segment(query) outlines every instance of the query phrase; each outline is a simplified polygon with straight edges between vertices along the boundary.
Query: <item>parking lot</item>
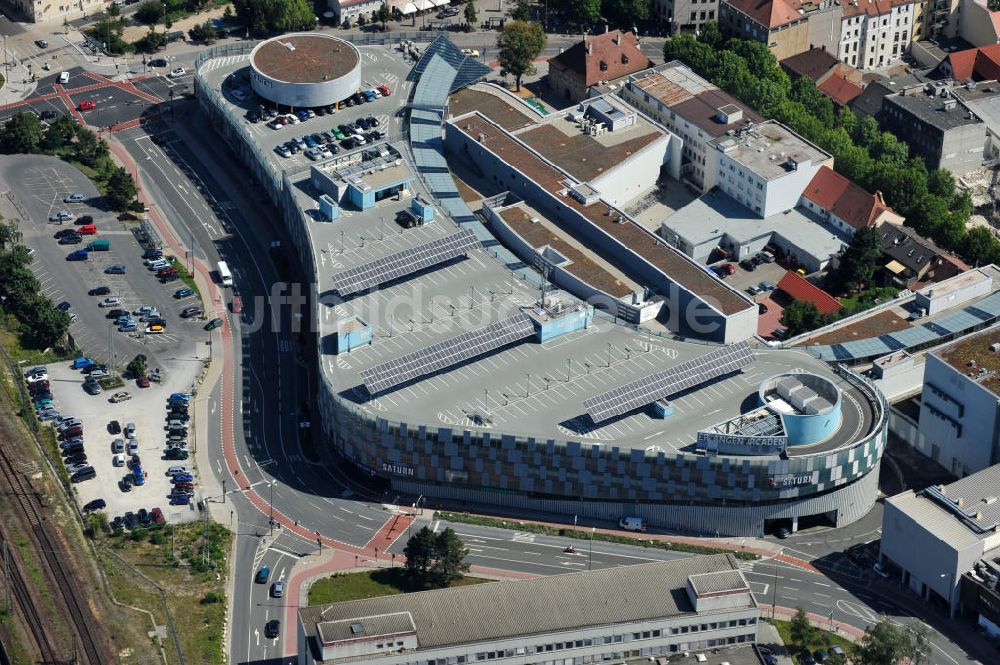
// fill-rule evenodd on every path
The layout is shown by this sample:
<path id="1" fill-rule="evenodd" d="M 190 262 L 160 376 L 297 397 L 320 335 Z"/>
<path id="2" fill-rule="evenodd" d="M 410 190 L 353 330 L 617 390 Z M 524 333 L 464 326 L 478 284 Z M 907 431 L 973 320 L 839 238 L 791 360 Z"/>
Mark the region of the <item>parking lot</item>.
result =
<path id="1" fill-rule="evenodd" d="M 315 115 L 292 125 L 285 125 L 273 130 L 264 119 L 255 123 L 245 120 L 250 131 L 263 151 L 268 153 L 279 168 L 293 172 L 302 171 L 312 162 L 303 150 L 288 157 L 282 157 L 274 150 L 278 145 L 309 135 L 332 131 L 334 127 L 355 123 L 361 118 L 375 117 L 379 124 L 374 128 L 386 133 L 387 140 L 396 140 L 400 135 L 401 116 L 398 112 L 408 96 L 410 83 L 405 80 L 411 65 L 398 49 L 378 46 L 361 46 L 362 66 L 362 90 L 375 90 L 384 85 L 390 94 L 371 101 L 340 109 L 331 114 Z M 252 93 L 249 82 L 248 56 L 233 56 L 209 61 L 202 70 L 209 82 L 221 87 L 226 98 L 244 118 L 258 110 L 261 105 L 272 106 Z M 341 152 L 346 149 L 338 138 L 336 144 Z M 288 113 L 289 109 L 283 107 L 282 112 Z"/>
<path id="2" fill-rule="evenodd" d="M 40 156 L 9 156 L 0 167 L 0 177 L 9 187 L 29 218 L 20 222 L 25 244 L 35 250 L 34 270 L 46 295 L 56 304 L 67 301 L 70 313 L 75 315 L 70 331 L 78 347 L 91 357 L 123 366 L 139 352 L 148 356 L 150 366 L 159 366 L 169 373 L 168 358 L 192 358 L 196 344 L 207 339 L 201 318 L 183 319 L 177 315 L 184 307 L 199 304 L 197 296 L 174 298 L 175 291 L 185 286 L 180 280 L 162 284 L 143 263 L 142 250 L 133 233 L 137 223 L 119 221 L 113 213 L 105 209 L 99 193 L 91 182 L 76 169 L 55 158 Z M 144 327 L 131 334 L 120 334 L 108 315 L 111 309 L 97 306 L 107 296 L 121 300 L 114 308 L 132 311 L 143 305 L 155 307 L 167 322 L 163 334 L 146 335 Z M 64 209 L 75 216 L 91 215 L 97 232 L 83 237 L 81 243 L 64 245 L 52 236 L 59 231 L 79 227 L 72 222 L 50 223 L 48 217 Z M 90 251 L 86 261 L 67 261 L 66 257 L 94 240 L 110 241 L 109 251 Z M 82 202 L 64 202 L 65 195 L 78 192 L 85 196 Z M 125 265 L 125 274 L 108 274 L 104 272 L 112 265 Z M 90 290 L 105 286 L 111 292 L 106 295 L 89 295 Z"/>
<path id="3" fill-rule="evenodd" d="M 171 393 L 190 389 L 201 369 L 201 364 L 189 363 L 187 371 L 173 371 L 164 382 L 142 390 L 129 386 L 95 395 L 88 395 L 82 387 L 86 375 L 66 362 L 47 366 L 54 407 L 64 416 L 73 416 L 82 422 L 86 462 L 96 470 L 96 478 L 76 483 L 77 497 L 81 507 L 96 499 L 104 499 L 109 519 L 144 509 L 160 508 L 167 521 L 174 522 L 196 518 L 197 483 L 195 500 L 189 506 L 171 506 L 168 496 L 171 490 L 170 478 L 166 474 L 168 467 L 177 465 L 194 467 L 194 456 L 184 461 L 161 460 L 165 444 L 166 400 Z M 124 429 L 129 422 L 135 423 L 138 452 L 145 482 L 125 493 L 118 482 L 131 470 L 126 466 L 113 466 L 112 441 L 117 438 L 124 438 L 124 434 L 110 434 L 108 424 L 116 419 Z M 110 401 L 113 394 L 120 391 L 129 391 L 131 398 L 116 404 Z M 190 424 L 190 442 L 195 445 L 193 420 Z"/>
<path id="4" fill-rule="evenodd" d="M 737 262 L 732 262 L 735 272 L 725 278 L 726 283 L 733 288 L 741 291 L 760 305 L 763 304 L 767 311 L 759 313 L 757 333 L 765 338 L 773 339 L 775 330 L 781 327 L 780 322 L 783 310 L 782 302 L 774 300 L 775 292 L 770 289 L 759 290 L 762 281 L 772 286 L 776 286 L 787 270 L 777 263 L 761 263 L 752 271 L 747 270 Z"/>

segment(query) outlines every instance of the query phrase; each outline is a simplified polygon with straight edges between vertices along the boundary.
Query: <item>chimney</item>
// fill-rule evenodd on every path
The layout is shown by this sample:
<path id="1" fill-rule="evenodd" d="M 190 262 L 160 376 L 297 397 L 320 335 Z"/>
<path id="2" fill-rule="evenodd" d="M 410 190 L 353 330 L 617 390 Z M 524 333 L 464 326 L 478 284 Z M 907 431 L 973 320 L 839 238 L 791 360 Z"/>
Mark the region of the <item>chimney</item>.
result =
<path id="1" fill-rule="evenodd" d="M 587 45 L 587 54 L 590 55 L 592 54 L 592 42 L 587 41 L 586 43 Z M 585 40 L 586 41 L 586 37 Z"/>
<path id="2" fill-rule="evenodd" d="M 605 23 L 605 33 L 606 35 L 609 31 L 609 27 L 608 23 Z"/>
<path id="3" fill-rule="evenodd" d="M 614 40 L 615 44 L 619 46 L 621 45 L 621 33 L 619 30 L 614 38 Z"/>

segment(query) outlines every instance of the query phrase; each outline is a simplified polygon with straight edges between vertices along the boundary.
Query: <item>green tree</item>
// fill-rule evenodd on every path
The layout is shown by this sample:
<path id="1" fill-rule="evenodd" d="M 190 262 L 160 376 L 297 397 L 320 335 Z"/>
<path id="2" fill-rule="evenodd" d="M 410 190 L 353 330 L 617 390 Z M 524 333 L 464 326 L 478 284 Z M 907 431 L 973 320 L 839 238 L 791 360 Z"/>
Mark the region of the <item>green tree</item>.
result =
<path id="1" fill-rule="evenodd" d="M 383 3 L 373 15 L 373 20 L 381 22 L 383 31 L 386 31 L 388 21 L 391 17 L 391 12 L 387 4 L 383 2 Z"/>
<path id="2" fill-rule="evenodd" d="M 75 130 L 76 141 L 72 145 L 72 158 L 90 167 L 97 167 L 100 162 L 109 155 L 109 149 L 106 142 L 98 138 L 94 132 L 76 125 Z"/>
<path id="3" fill-rule="evenodd" d="M 148 32 L 141 38 L 132 44 L 132 46 L 136 52 L 147 53 L 152 53 L 164 47 L 166 43 L 165 33 L 158 31 L 151 25 Z"/>
<path id="4" fill-rule="evenodd" d="M 1000 263 L 1000 249 L 989 228 L 980 226 L 973 228 L 968 231 L 964 240 L 963 254 L 967 257 L 974 266 L 986 265 L 990 263 Z"/>
<path id="5" fill-rule="evenodd" d="M 473 0 L 470 0 L 466 5 L 464 12 L 465 20 L 468 25 L 474 27 L 477 23 L 477 11 Z"/>
<path id="6" fill-rule="evenodd" d="M 118 19 L 121 15 L 121 8 L 116 2 L 112 2 L 107 5 L 106 12 L 107 16 L 113 19 Z"/>
<path id="7" fill-rule="evenodd" d="M 723 42 L 723 37 L 717 22 L 713 21 L 708 21 L 701 25 L 698 40 L 702 43 L 707 45 L 714 49 L 720 47 Z"/>
<path id="8" fill-rule="evenodd" d="M 530 18 L 530 8 L 528 0 L 517 0 L 516 4 L 511 14 L 511 19 L 519 21 L 528 21 Z"/>
<path id="9" fill-rule="evenodd" d="M 811 647 L 816 639 L 816 630 L 809 621 L 804 609 L 799 607 L 790 622 L 790 630 L 792 641 L 798 645 L 807 648 Z"/>
<path id="10" fill-rule="evenodd" d="M 76 135 L 76 124 L 69 115 L 62 115 L 50 124 L 45 131 L 40 143 L 40 147 L 43 151 L 50 152 L 55 151 L 70 145 Z"/>
<path id="11" fill-rule="evenodd" d="M 18 226 L 17 221 L 4 221 L 0 218 L 0 252 L 6 253 L 10 252 L 21 243 L 23 235 Z"/>
<path id="12" fill-rule="evenodd" d="M 842 293 L 856 292 L 872 286 L 875 273 L 878 268 L 883 252 L 881 234 L 874 228 L 865 228 L 856 231 L 851 243 L 841 258 L 837 270 L 828 277 L 833 290 Z"/>
<path id="13" fill-rule="evenodd" d="M 189 30 L 189 37 L 194 41 L 209 44 L 213 43 L 218 37 L 218 33 L 210 20 L 195 26 Z"/>
<path id="14" fill-rule="evenodd" d="M 580 26 L 591 24 L 595 22 L 600 18 L 601 8 L 601 0 L 559 0 L 555 4 L 556 8 L 569 20 Z"/>
<path id="15" fill-rule="evenodd" d="M 812 302 L 801 300 L 795 300 L 784 308 L 780 322 L 787 330 L 786 337 L 794 337 L 798 335 L 820 327 L 826 323 L 826 319 Z"/>
<path id="16" fill-rule="evenodd" d="M 234 0 L 233 4 L 237 16 L 254 34 L 271 34 L 313 28 L 316 22 L 316 18 L 311 4 L 306 0 Z"/>
<path id="17" fill-rule="evenodd" d="M 128 52 L 130 46 L 122 37 L 127 20 L 120 16 L 114 17 L 104 12 L 86 33 L 92 39 L 104 45 L 106 52 L 113 55 L 120 55 Z"/>
<path id="18" fill-rule="evenodd" d="M 24 334 L 28 344 L 36 348 L 48 348 L 61 342 L 67 332 L 70 321 L 67 313 L 54 309 L 51 301 L 43 296 L 38 296 L 25 308 L 27 312 L 21 318 L 26 330 Z"/>
<path id="19" fill-rule="evenodd" d="M 1000 11 L 1000 0 L 987 0 L 987 7 L 991 12 Z"/>
<path id="20" fill-rule="evenodd" d="M 634 26 L 641 22 L 645 21 L 649 18 L 651 11 L 651 0 L 607 0 L 604 6 L 605 12 L 616 20 L 620 25 L 629 26 Z"/>
<path id="21" fill-rule="evenodd" d="M 126 365 L 126 371 L 131 377 L 135 378 L 145 376 L 147 372 L 147 357 L 143 354 L 138 354 Z"/>
<path id="22" fill-rule="evenodd" d="M 140 5 L 134 15 L 137 21 L 147 25 L 155 25 L 159 23 L 164 19 L 166 12 L 164 4 L 158 0 L 148 0 Z"/>
<path id="23" fill-rule="evenodd" d="M 405 569 L 422 583 L 426 583 L 436 555 L 436 536 L 432 530 L 425 526 L 418 531 L 408 540 L 403 552 L 406 559 Z"/>
<path id="24" fill-rule="evenodd" d="M 438 586 L 445 587 L 449 585 L 454 581 L 461 578 L 469 569 L 469 564 L 465 561 L 468 551 L 454 530 L 447 528 L 436 536 L 434 545 L 435 559 L 432 568 L 432 573 Z"/>
<path id="25" fill-rule="evenodd" d="M 498 59 L 502 73 L 514 76 L 517 90 L 520 90 L 522 77 L 535 72 L 534 60 L 544 49 L 547 39 L 541 25 L 535 22 L 528 22 L 515 20 L 507 22 L 497 39 Z"/>
<path id="26" fill-rule="evenodd" d="M 914 665 L 924 663 L 929 652 L 929 629 L 924 625 L 915 621 L 899 627 L 883 616 L 876 624 L 868 626 L 863 637 L 856 646 L 854 662 L 858 665 L 899 665 L 907 660 Z"/>
<path id="27" fill-rule="evenodd" d="M 119 210 L 127 210 L 136 199 L 137 193 L 135 183 L 131 175 L 124 167 L 116 166 L 111 173 L 106 185 L 106 197 L 114 209 Z"/>
<path id="28" fill-rule="evenodd" d="M 23 111 L 14 114 L 4 125 L 3 130 L 0 134 L 0 152 L 7 153 L 30 153 L 37 152 L 43 135 L 43 127 L 38 117 L 33 113 Z"/>

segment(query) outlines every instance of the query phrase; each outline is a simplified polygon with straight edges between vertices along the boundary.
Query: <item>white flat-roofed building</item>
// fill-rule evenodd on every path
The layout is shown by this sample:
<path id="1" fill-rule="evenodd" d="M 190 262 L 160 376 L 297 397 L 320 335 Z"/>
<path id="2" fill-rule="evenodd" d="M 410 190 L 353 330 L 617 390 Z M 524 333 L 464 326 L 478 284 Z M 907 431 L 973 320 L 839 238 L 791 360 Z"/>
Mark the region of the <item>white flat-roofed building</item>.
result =
<path id="1" fill-rule="evenodd" d="M 833 167 L 833 157 L 778 122 L 771 120 L 740 129 L 715 139 L 712 144 L 719 154 L 715 174 L 706 173 L 705 189 L 715 186 L 762 217 L 767 217 L 794 208 L 798 203 L 802 193 L 822 166 Z"/>
<path id="2" fill-rule="evenodd" d="M 651 657 L 753 642 L 757 632 L 758 607 L 733 555 L 715 555 L 553 576 L 531 580 L 504 581 L 301 608 L 298 612 L 298 649 L 300 665 L 345 664 L 379 662 L 388 665 L 465 665 L 488 662 L 519 665 L 551 665 L 557 663 L 600 663 L 639 655 Z"/>

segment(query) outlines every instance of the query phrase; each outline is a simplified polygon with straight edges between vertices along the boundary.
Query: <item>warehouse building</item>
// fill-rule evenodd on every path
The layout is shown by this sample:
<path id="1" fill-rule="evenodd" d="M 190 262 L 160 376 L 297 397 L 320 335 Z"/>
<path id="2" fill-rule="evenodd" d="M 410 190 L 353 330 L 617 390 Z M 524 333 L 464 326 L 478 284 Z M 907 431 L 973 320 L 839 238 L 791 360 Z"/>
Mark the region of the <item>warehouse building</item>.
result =
<path id="1" fill-rule="evenodd" d="M 298 609 L 298 652 L 300 665 L 318 665 L 335 662 L 350 665 L 376 661 L 388 665 L 468 664 L 490 662 L 506 665 L 553 665 L 557 663 L 598 663 L 640 656 L 651 658 L 755 642 L 759 609 L 734 556 L 716 555 L 545 577 L 531 580 L 506 581 L 306 607 Z"/>

